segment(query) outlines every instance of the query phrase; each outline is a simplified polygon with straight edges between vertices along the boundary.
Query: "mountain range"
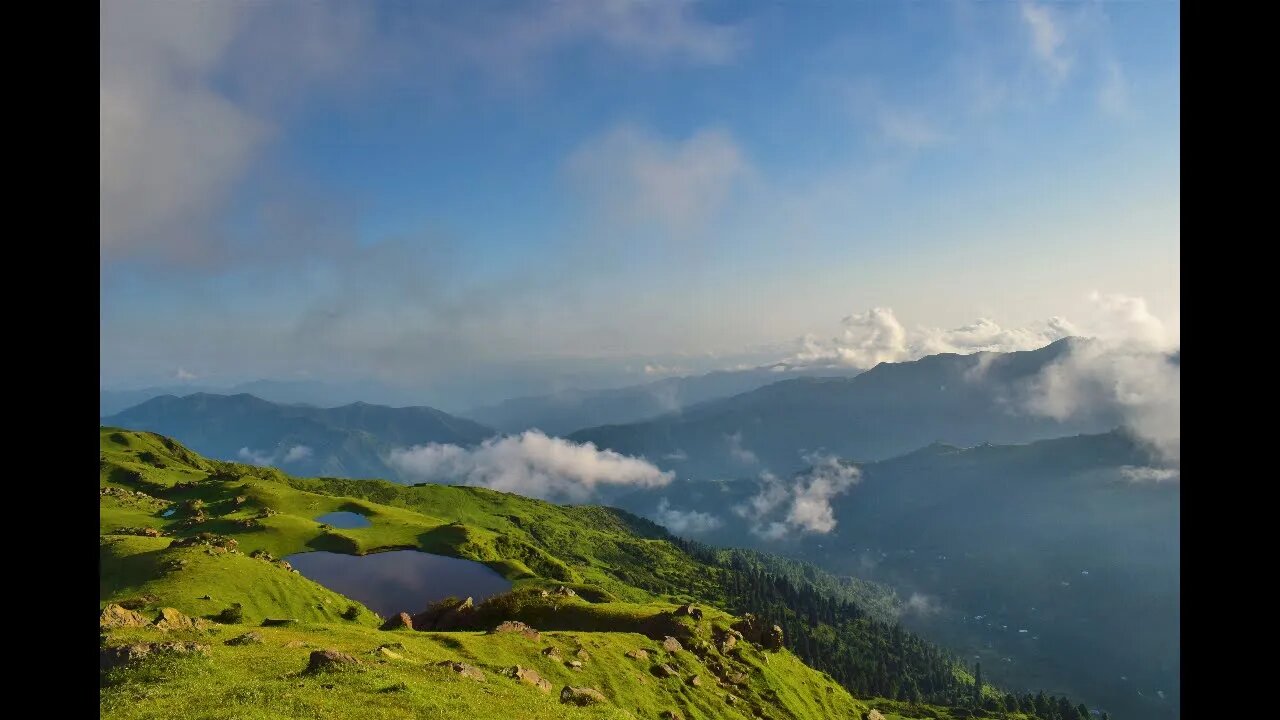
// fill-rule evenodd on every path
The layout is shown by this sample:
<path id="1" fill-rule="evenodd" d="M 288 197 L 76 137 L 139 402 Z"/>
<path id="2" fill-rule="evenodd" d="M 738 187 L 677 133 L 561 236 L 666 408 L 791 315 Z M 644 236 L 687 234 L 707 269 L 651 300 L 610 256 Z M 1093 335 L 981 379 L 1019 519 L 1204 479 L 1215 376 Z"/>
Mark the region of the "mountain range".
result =
<path id="1" fill-rule="evenodd" d="M 494 434 L 491 428 L 429 407 L 393 408 L 359 402 L 332 408 L 274 403 L 248 394 L 224 395 L 197 393 L 181 397 L 166 394 L 102 419 L 103 423 L 173 435 L 199 452 L 219 459 L 251 462 L 263 465 L 280 465 L 300 475 L 348 477 L 397 477 L 384 460 L 392 448 L 433 442 L 471 446 Z"/>

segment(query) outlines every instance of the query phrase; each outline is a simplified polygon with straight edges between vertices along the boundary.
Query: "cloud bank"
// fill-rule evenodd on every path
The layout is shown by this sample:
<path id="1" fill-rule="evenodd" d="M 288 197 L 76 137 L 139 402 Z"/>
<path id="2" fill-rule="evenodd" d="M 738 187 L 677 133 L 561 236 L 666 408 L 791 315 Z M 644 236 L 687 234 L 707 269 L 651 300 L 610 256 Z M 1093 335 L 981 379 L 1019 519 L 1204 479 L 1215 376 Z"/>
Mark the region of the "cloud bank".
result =
<path id="1" fill-rule="evenodd" d="M 405 477 L 420 481 L 480 486 L 537 498 L 582 501 L 590 499 L 600 487 L 623 486 L 649 488 L 665 486 L 674 478 L 673 472 L 664 472 L 645 460 L 622 455 L 611 450 L 598 450 L 593 443 L 578 444 L 533 430 L 516 435 L 488 439 L 476 448 L 468 449 L 456 445 L 436 443 L 392 450 L 387 463 Z"/>
<path id="2" fill-rule="evenodd" d="M 290 464 L 308 459 L 314 454 L 310 447 L 303 445 L 296 445 L 286 448 L 279 448 L 275 451 L 270 453 L 254 450 L 245 446 L 238 450 L 237 455 L 242 461 L 259 466 L 277 466 L 283 464 Z"/>
<path id="3" fill-rule="evenodd" d="M 671 532 L 677 535 L 693 535 L 705 533 L 723 526 L 723 521 L 717 516 L 707 513 L 690 510 L 685 512 L 671 508 L 668 498 L 662 497 L 659 502 L 654 517 L 655 521 L 664 526 Z"/>
<path id="4" fill-rule="evenodd" d="M 861 480 L 861 473 L 856 466 L 844 463 L 834 456 L 813 455 L 805 458 L 812 467 L 786 482 L 767 472 L 761 475 L 759 491 L 744 503 L 733 508 L 735 513 L 751 522 L 751 532 L 766 539 L 777 540 L 797 532 L 812 534 L 828 534 L 838 525 L 831 503 L 834 498 L 846 492 Z"/>

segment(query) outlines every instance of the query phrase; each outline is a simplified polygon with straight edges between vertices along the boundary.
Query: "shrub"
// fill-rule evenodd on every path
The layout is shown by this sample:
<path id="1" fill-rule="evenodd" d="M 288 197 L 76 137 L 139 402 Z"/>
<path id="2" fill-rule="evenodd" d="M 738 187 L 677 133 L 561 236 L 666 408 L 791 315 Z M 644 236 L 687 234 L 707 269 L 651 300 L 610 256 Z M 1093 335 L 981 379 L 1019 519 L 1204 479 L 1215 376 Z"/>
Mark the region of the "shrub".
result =
<path id="1" fill-rule="evenodd" d="M 220 623 L 227 624 L 238 624 L 242 622 L 243 618 L 243 613 L 241 603 L 233 603 L 232 605 L 224 609 L 215 616 L 214 620 Z"/>
<path id="2" fill-rule="evenodd" d="M 347 620 L 352 621 L 356 620 L 360 615 L 360 608 L 353 604 L 347 607 L 341 614 L 341 617 Z"/>

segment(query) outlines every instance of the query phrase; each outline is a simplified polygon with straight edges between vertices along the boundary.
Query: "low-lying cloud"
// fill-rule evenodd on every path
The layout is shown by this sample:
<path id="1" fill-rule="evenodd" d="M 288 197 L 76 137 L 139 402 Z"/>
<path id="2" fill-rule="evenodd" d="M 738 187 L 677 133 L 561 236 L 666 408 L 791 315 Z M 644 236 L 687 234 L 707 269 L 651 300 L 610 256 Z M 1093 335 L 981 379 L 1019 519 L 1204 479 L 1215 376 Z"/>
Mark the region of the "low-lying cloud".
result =
<path id="1" fill-rule="evenodd" d="M 1037 325 L 1023 328 L 1005 328 L 987 318 L 981 318 L 970 324 L 950 329 L 924 327 L 908 330 L 897 318 L 891 308 L 875 307 L 865 312 L 852 314 L 842 319 L 843 330 L 841 335 L 825 340 L 810 335 L 800 339 L 801 349 L 784 362 L 788 367 L 844 367 L 867 369 L 883 362 L 902 362 L 940 353 L 1012 352 L 1037 349 L 1057 340 L 1080 333 L 1071 323 L 1057 316 Z"/>
<path id="2" fill-rule="evenodd" d="M 310 447 L 298 444 L 285 448 L 278 448 L 272 452 L 258 451 L 245 446 L 238 450 L 237 455 L 242 461 L 259 466 L 274 466 L 293 463 L 308 459 L 314 454 Z"/>
<path id="3" fill-rule="evenodd" d="M 591 498 L 599 488 L 610 486 L 624 486 L 649 488 L 665 486 L 673 480 L 674 473 L 662 471 L 646 460 L 622 455 L 612 450 L 600 450 L 592 443 L 579 444 L 532 430 L 516 435 L 488 439 L 476 448 L 464 448 L 456 445 L 436 443 L 392 450 L 387 460 L 389 465 L 407 478 L 419 481 L 480 486 L 537 498 L 583 501 Z"/>
<path id="4" fill-rule="evenodd" d="M 1120 470 L 1121 474 L 1129 481 L 1135 483 L 1146 483 L 1177 482 L 1180 478 L 1180 470 L 1171 468 L 1162 468 L 1146 466 L 1123 466 Z"/>
<path id="5" fill-rule="evenodd" d="M 691 510 L 683 511 L 672 508 L 666 497 L 660 499 L 654 517 L 655 521 L 664 526 L 671 532 L 677 535 L 693 535 L 705 533 L 716 529 L 722 526 L 723 522 L 719 517 L 712 514 Z"/>
<path id="6" fill-rule="evenodd" d="M 913 614 L 923 616 L 929 616 L 937 613 L 942 609 L 936 598 L 922 593 L 913 592 L 909 598 L 901 605 L 901 612 L 904 614 Z"/>
<path id="7" fill-rule="evenodd" d="M 812 467 L 786 482 L 768 472 L 761 474 L 759 491 L 744 503 L 733 508 L 735 513 L 751 521 L 751 532 L 765 539 L 777 540 L 797 532 L 812 534 L 827 534 L 836 528 L 837 522 L 831 502 L 837 496 L 846 492 L 861 480 L 861 473 L 856 466 L 842 462 L 837 457 L 813 455 L 806 458 Z"/>

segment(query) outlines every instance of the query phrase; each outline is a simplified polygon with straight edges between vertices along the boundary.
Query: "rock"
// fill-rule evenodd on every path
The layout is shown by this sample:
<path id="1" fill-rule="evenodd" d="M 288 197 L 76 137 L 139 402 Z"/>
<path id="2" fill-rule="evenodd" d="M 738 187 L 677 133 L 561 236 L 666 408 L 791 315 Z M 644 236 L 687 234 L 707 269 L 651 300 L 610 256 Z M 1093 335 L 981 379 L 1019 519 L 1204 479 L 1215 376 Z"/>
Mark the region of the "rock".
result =
<path id="1" fill-rule="evenodd" d="M 542 655 L 550 659 L 560 661 L 562 658 L 557 649 L 553 646 L 543 649 L 541 652 Z"/>
<path id="2" fill-rule="evenodd" d="M 227 645 L 240 645 L 259 644 L 263 643 L 263 636 L 259 633 L 251 631 L 223 642 Z"/>
<path id="3" fill-rule="evenodd" d="M 504 671 L 505 675 L 526 684 L 536 687 L 544 692 L 550 692 L 552 688 L 551 683 L 542 677 L 535 671 L 531 669 L 516 665 Z"/>
<path id="4" fill-rule="evenodd" d="M 688 684 L 694 687 L 701 687 L 703 683 L 701 680 L 700 675 L 695 674 L 688 679 Z"/>
<path id="5" fill-rule="evenodd" d="M 163 608 L 153 622 L 153 626 L 161 631 L 180 630 L 201 630 L 208 627 L 208 622 L 201 619 L 194 619 L 186 616 L 174 608 Z"/>
<path id="6" fill-rule="evenodd" d="M 581 687 L 565 686 L 561 692 L 560 698 L 562 703 L 586 706 L 607 702 L 607 698 L 598 690 L 588 687 Z"/>
<path id="7" fill-rule="evenodd" d="M 469 597 L 462 600 L 450 598 L 434 603 L 425 610 L 412 616 L 412 625 L 415 630 L 424 631 L 457 629 L 465 626 L 470 620 L 474 612 L 474 600 Z"/>
<path id="8" fill-rule="evenodd" d="M 535 629 L 520 621 L 512 621 L 508 620 L 501 623 L 490 631 L 489 634 L 517 632 L 530 639 L 537 640 L 540 638 L 540 633 Z"/>
<path id="9" fill-rule="evenodd" d="M 780 649 L 784 643 L 784 634 L 783 630 L 780 626 L 775 624 L 762 634 L 761 645 L 767 649 Z"/>
<path id="10" fill-rule="evenodd" d="M 580 671 L 583 667 L 583 663 L 578 660 L 572 660 L 565 663 L 567 667 L 572 670 L 576 670 Z"/>
<path id="11" fill-rule="evenodd" d="M 261 626 L 268 627 L 292 626 L 298 624 L 298 620 L 290 618 L 277 619 L 267 618 L 262 621 Z"/>
<path id="12" fill-rule="evenodd" d="M 685 720 L 683 714 L 677 710 L 665 710 L 658 716 L 663 720 Z"/>
<path id="13" fill-rule="evenodd" d="M 666 636 L 662 643 L 663 650 L 670 652 L 674 652 L 684 649 L 680 642 L 680 641 L 675 638 L 670 636 Z"/>
<path id="14" fill-rule="evenodd" d="M 389 619 L 380 626 L 380 630 L 388 631 L 400 629 L 413 629 L 413 624 L 411 616 L 407 612 L 402 612 L 395 616 Z"/>
<path id="15" fill-rule="evenodd" d="M 730 693 L 725 696 L 726 703 L 732 706 L 737 704 L 740 701 L 737 697 Z"/>
<path id="16" fill-rule="evenodd" d="M 884 716 L 876 709 L 870 709 L 866 714 L 864 720 L 884 720 Z"/>
<path id="17" fill-rule="evenodd" d="M 589 661 L 591 656 L 584 648 L 580 648 L 575 652 L 575 656 L 581 660 L 585 661 Z"/>
<path id="18" fill-rule="evenodd" d="M 668 664 L 660 664 L 654 667 L 653 672 L 660 677 L 666 678 L 675 677 L 678 675 L 677 671 Z"/>
<path id="19" fill-rule="evenodd" d="M 117 604 L 108 603 L 102 610 L 100 616 L 100 629 L 105 629 L 123 627 L 141 627 L 148 624 L 146 618 L 141 614 Z"/>
<path id="20" fill-rule="evenodd" d="M 625 656 L 632 659 L 639 660 L 649 660 L 649 653 L 644 649 L 635 649 L 626 652 Z"/>
<path id="21" fill-rule="evenodd" d="M 105 670 L 141 660 L 146 657 L 163 654 L 172 655 L 193 655 L 208 656 L 209 646 L 193 642 L 164 642 L 162 643 L 139 643 L 130 645 L 101 648 L 100 653 L 100 669 Z"/>
<path id="22" fill-rule="evenodd" d="M 572 597 L 576 596 L 576 592 L 570 588 L 564 586 L 560 586 L 550 593 L 550 594 L 561 597 Z"/>
<path id="23" fill-rule="evenodd" d="M 374 652 L 384 658 L 398 660 L 404 658 L 400 654 L 396 653 L 385 646 L 381 646 Z"/>
<path id="24" fill-rule="evenodd" d="M 359 661 L 352 655 L 332 649 L 311 651 L 309 662 L 304 672 L 313 673 L 345 669 L 359 665 Z"/>
<path id="25" fill-rule="evenodd" d="M 202 600 L 213 600 L 212 596 L 206 594 L 197 598 L 197 599 Z"/>
<path id="26" fill-rule="evenodd" d="M 727 682 L 734 685 L 741 686 L 745 686 L 748 684 L 749 678 L 748 674 L 744 672 L 737 672 L 732 674 L 727 678 Z"/>
<path id="27" fill-rule="evenodd" d="M 701 609 L 689 604 L 685 604 L 676 609 L 673 614 L 677 616 L 685 615 L 690 616 L 694 619 L 700 621 L 703 616 L 703 612 Z"/>
<path id="28" fill-rule="evenodd" d="M 482 670 L 474 666 L 461 662 L 445 660 L 435 664 L 440 667 L 445 667 L 462 676 L 471 680 L 479 682 L 485 682 L 486 678 Z"/>
<path id="29" fill-rule="evenodd" d="M 303 648 L 306 647 L 306 643 L 298 640 L 292 640 L 285 644 L 283 647 L 287 649 Z"/>

